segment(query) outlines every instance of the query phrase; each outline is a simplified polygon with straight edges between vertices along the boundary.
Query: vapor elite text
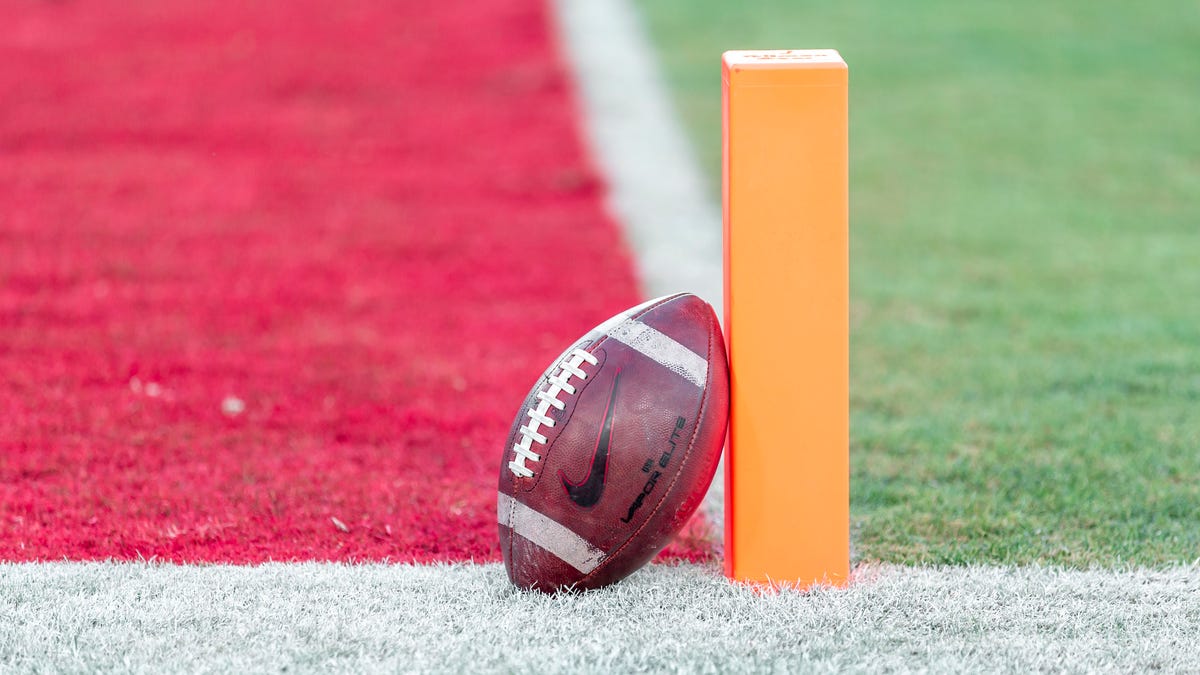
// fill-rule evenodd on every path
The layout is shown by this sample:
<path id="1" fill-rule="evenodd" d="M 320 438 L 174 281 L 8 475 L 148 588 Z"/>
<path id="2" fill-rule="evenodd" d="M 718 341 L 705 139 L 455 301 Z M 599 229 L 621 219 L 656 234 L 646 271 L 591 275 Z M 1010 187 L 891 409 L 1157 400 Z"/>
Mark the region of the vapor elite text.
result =
<path id="1" fill-rule="evenodd" d="M 663 470 L 668 466 L 675 451 L 682 432 L 687 423 L 686 417 L 677 417 L 675 424 L 668 442 L 668 448 L 662 452 L 657 461 L 658 468 L 654 468 L 656 462 L 653 457 L 647 459 L 642 467 L 642 471 L 650 474 L 642 490 L 630 505 L 626 517 L 619 519 L 625 523 L 630 523 L 636 512 L 643 504 L 648 495 L 652 493 Z"/>

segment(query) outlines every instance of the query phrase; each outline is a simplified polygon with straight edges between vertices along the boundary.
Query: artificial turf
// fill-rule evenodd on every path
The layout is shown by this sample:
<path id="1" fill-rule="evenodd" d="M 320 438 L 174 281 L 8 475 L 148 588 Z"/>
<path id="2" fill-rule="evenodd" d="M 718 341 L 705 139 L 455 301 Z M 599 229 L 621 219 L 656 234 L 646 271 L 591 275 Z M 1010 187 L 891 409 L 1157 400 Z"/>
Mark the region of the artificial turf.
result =
<path id="1" fill-rule="evenodd" d="M 939 3 L 639 0 L 681 110 L 716 188 L 720 173 L 720 53 L 727 48 L 839 48 L 851 68 L 852 524 L 860 558 L 905 563 L 1052 563 L 1072 566 L 1150 564 L 1195 560 L 1200 550 L 1200 125 L 1199 6 L 1194 3 Z"/>

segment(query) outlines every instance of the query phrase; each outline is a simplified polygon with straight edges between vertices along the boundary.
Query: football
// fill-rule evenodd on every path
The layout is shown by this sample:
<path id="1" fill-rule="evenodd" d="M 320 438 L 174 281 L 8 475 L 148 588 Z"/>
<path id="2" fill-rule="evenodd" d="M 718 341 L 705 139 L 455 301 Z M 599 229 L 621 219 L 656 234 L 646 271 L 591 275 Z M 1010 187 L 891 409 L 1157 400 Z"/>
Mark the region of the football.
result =
<path id="1" fill-rule="evenodd" d="M 616 315 L 579 339 L 549 366 L 522 403 L 505 444 L 500 470 L 498 501 L 499 539 L 509 579 L 518 587 L 549 592 L 598 588 L 622 579 L 652 559 L 686 523 L 702 501 L 714 475 L 726 435 L 729 407 L 729 375 L 723 335 L 712 307 L 693 294 L 678 294 L 653 300 Z"/>

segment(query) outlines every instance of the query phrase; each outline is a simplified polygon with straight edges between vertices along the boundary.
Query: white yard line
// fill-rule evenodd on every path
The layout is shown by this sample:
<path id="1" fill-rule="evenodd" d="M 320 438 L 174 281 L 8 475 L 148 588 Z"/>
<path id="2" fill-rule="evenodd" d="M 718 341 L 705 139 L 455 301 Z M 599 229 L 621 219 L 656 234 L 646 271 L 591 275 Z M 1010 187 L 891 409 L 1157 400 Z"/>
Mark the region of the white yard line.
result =
<path id="1" fill-rule="evenodd" d="M 718 205 L 713 201 L 663 82 L 659 64 L 635 9 L 625 0 L 553 0 L 563 50 L 572 67 L 584 113 L 583 126 L 591 152 L 608 184 L 607 205 L 629 240 L 646 297 L 656 297 L 679 291 L 693 292 L 713 305 L 719 317 L 723 314 L 722 221 Z M 704 503 L 703 509 L 719 533 L 724 523 L 724 460 Z M 719 54 L 713 54 L 713 70 L 719 68 Z"/>
<path id="2" fill-rule="evenodd" d="M 634 9 L 624 0 L 554 0 L 563 49 L 574 71 L 584 112 L 584 128 L 594 158 L 609 184 L 608 206 L 625 230 L 633 249 L 647 298 L 681 291 L 692 292 L 710 302 L 721 314 L 723 302 L 721 215 L 710 194 L 665 89 L 657 61 Z M 713 68 L 719 68 L 719 55 L 714 54 Z"/>
<path id="3" fill-rule="evenodd" d="M 993 568 L 869 569 L 870 580 L 847 589 L 762 594 L 728 583 L 709 568 L 653 566 L 604 591 L 569 597 L 549 597 L 512 589 L 499 565 L 406 566 L 398 565 L 273 564 L 260 566 L 162 566 L 137 563 L 50 563 L 38 565 L 0 565 L 0 670 L 59 672 L 618 672 L 998 671 L 1171 672 L 1200 670 L 1200 597 L 1194 568 L 1115 575 L 1104 572 Z"/>

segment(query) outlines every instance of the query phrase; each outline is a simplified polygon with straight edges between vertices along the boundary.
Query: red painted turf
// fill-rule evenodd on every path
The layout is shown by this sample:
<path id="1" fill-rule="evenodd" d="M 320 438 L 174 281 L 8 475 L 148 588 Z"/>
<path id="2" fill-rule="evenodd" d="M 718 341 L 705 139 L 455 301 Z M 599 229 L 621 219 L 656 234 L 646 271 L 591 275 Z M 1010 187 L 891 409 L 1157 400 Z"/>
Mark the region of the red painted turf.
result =
<path id="1" fill-rule="evenodd" d="M 412 4 L 291 0 L 274 4 L 161 0 L 107 3 L 0 0 L 0 250 L 0 560 L 154 558 L 178 561 L 349 560 L 496 560 L 495 479 L 501 443 L 524 392 L 565 342 L 637 299 L 630 261 L 602 207 L 600 189 L 580 147 L 568 83 L 554 51 L 543 6 L 535 0 L 469 0 Z M 706 555 L 702 542 L 673 549 L 692 558 Z"/>

